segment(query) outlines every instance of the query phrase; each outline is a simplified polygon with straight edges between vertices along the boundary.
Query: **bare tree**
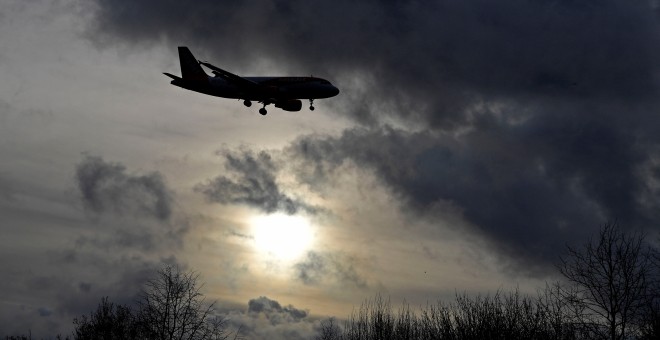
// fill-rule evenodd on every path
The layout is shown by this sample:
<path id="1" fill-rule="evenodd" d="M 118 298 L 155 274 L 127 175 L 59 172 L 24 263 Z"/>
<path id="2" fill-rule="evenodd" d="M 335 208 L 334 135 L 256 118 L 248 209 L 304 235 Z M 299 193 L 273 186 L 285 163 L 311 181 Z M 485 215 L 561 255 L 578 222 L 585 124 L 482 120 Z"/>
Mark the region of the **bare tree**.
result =
<path id="1" fill-rule="evenodd" d="M 568 247 L 566 256 L 562 257 L 559 267 L 560 272 L 568 281 L 571 286 L 570 291 L 566 290 L 564 296 L 576 309 L 575 317 L 587 337 L 618 339 L 624 339 L 636 332 L 632 328 L 648 306 L 648 294 L 647 294 L 650 258 L 643 242 L 644 238 L 642 234 L 626 234 L 620 231 L 616 224 L 605 224 L 601 229 L 598 238 L 591 240 L 580 249 Z"/>
<path id="2" fill-rule="evenodd" d="M 656 242 L 656 247 L 651 249 L 651 274 L 649 282 L 649 297 L 647 303 L 647 309 L 642 321 L 643 322 L 641 331 L 642 335 L 642 339 L 660 339 L 660 253 Z"/>
<path id="3" fill-rule="evenodd" d="M 206 304 L 198 284 L 198 274 L 191 272 L 181 272 L 177 266 L 166 266 L 157 272 L 156 277 L 148 281 L 138 302 L 139 307 L 138 320 L 143 338 L 164 340 L 183 339 L 195 340 L 200 339 L 227 339 L 229 335 L 226 331 L 226 320 L 213 315 L 213 303 Z"/>
<path id="4" fill-rule="evenodd" d="M 320 322 L 319 334 L 316 338 L 316 340 L 341 340 L 341 330 L 333 317 L 324 320 Z"/>
<path id="5" fill-rule="evenodd" d="M 130 308 L 122 305 L 116 305 L 108 301 L 108 297 L 104 297 L 95 312 L 91 313 L 89 317 L 84 315 L 79 318 L 74 318 L 74 338 L 78 340 L 86 340 L 101 339 L 105 340 L 134 339 L 140 339 L 134 316 Z"/>
<path id="6" fill-rule="evenodd" d="M 569 302 L 573 299 L 564 299 L 565 296 L 575 296 L 575 288 L 564 287 L 558 282 L 554 283 L 547 283 L 544 289 L 538 291 L 537 304 L 539 310 L 546 327 L 547 338 L 550 339 L 566 340 L 578 338 L 578 330 L 574 322 L 576 313 L 576 308 Z"/>

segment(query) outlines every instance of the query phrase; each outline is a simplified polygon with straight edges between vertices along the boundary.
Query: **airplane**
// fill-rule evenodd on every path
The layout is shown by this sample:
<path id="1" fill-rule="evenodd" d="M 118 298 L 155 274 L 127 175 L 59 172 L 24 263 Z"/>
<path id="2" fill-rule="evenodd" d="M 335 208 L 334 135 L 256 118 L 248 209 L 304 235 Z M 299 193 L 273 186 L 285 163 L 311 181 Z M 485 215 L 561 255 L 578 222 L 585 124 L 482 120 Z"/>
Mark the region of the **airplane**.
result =
<path id="1" fill-rule="evenodd" d="M 262 116 L 267 114 L 266 106 L 272 104 L 281 109 L 294 112 L 302 110 L 302 98 L 310 101 L 310 110 L 314 110 L 313 101 L 317 99 L 327 98 L 335 96 L 339 93 L 339 89 L 334 86 L 327 80 L 315 77 L 242 77 L 219 68 L 207 62 L 196 59 L 188 48 L 181 45 L 178 49 L 182 78 L 166 72 L 163 73 L 173 79 L 170 84 L 189 90 L 213 96 L 243 100 L 243 104 L 247 107 L 251 106 L 253 100 L 264 105 L 259 111 Z M 209 76 L 201 66 L 205 66 L 211 70 L 214 76 Z"/>

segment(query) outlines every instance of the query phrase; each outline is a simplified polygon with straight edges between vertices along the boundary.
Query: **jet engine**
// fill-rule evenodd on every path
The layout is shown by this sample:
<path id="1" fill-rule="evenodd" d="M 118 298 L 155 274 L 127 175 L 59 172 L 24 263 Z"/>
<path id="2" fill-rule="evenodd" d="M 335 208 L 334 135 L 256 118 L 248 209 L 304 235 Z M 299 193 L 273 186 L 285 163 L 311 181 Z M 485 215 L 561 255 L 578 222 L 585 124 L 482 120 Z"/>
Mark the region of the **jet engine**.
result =
<path id="1" fill-rule="evenodd" d="M 302 107 L 302 103 L 301 100 L 291 99 L 293 100 L 283 100 L 277 101 L 274 106 L 283 110 L 295 112 L 296 111 L 300 111 Z"/>

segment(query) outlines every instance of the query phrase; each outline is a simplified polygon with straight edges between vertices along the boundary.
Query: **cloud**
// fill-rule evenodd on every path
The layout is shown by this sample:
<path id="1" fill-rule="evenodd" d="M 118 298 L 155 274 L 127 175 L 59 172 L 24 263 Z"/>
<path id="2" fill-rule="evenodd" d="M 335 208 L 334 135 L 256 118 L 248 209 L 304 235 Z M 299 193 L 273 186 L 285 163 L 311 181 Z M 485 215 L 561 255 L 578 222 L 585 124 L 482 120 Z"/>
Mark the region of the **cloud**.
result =
<path id="1" fill-rule="evenodd" d="M 15 201 L 16 190 L 15 185 L 13 182 L 8 179 L 3 177 L 1 173 L 0 176 L 0 200 L 3 200 L 9 202 Z"/>
<path id="2" fill-rule="evenodd" d="M 200 192 L 211 202 L 226 204 L 241 204 L 256 208 L 266 213 L 281 211 L 291 215 L 301 211 L 309 213 L 317 213 L 317 208 L 284 194 L 277 183 L 276 176 L 280 168 L 269 153 L 262 151 L 255 155 L 251 150 L 242 149 L 233 151 L 226 150 L 221 153 L 225 159 L 225 169 L 229 172 L 234 174 L 233 178 L 219 176 L 202 184 L 195 185 L 195 191 Z"/>
<path id="3" fill-rule="evenodd" d="M 85 292 L 86 293 L 90 292 L 92 288 L 92 283 L 80 282 L 78 286 L 81 292 Z"/>
<path id="4" fill-rule="evenodd" d="M 104 161 L 101 157 L 85 156 L 80 160 L 69 162 L 61 185 L 50 189 L 52 179 L 35 178 L 26 166 L 23 180 L 11 182 L 19 185 L 15 199 L 2 207 L 16 226 L 31 225 L 36 229 L 52 231 L 42 238 L 27 230 L 24 237 L 19 234 L 13 239 L 18 248 L 7 247 L 7 253 L 16 256 L 19 247 L 22 252 L 21 260 L 3 268 L 13 279 L 2 282 L 0 290 L 7 293 L 10 299 L 4 302 L 0 312 L 1 323 L 8 326 L 5 331 L 23 333 L 30 329 L 36 334 L 51 336 L 60 331 L 63 335 L 71 331 L 73 319 L 94 310 L 103 295 L 118 303 L 131 303 L 144 282 L 162 262 L 175 262 L 190 224 L 182 212 L 174 207 L 173 193 L 159 173 L 143 174 L 132 173 L 121 164 Z M 80 201 L 72 206 L 70 194 Z M 50 169 L 56 181 L 58 171 Z M 73 183 L 76 191 L 66 190 Z M 85 208 L 82 213 L 77 207 Z"/>
<path id="5" fill-rule="evenodd" d="M 174 211 L 174 192 L 168 187 L 161 173 L 155 172 L 144 175 L 137 174 L 133 175 L 127 173 L 125 166 L 119 163 L 105 162 L 102 157 L 86 155 L 76 167 L 75 178 L 80 194 L 80 199 L 86 211 L 98 215 L 103 215 L 103 219 L 93 219 L 94 224 L 99 225 L 102 232 L 84 233 L 76 237 L 75 244 L 77 248 L 93 247 L 107 251 L 129 251 L 137 249 L 144 254 L 151 254 L 179 249 L 182 245 L 184 234 L 192 227 L 188 218 L 182 211 Z"/>
<path id="6" fill-rule="evenodd" d="M 26 290 L 34 291 L 28 295 L 52 303 L 47 309 L 28 306 L 25 312 L 45 316 L 61 325 L 70 325 L 72 319 L 95 309 L 102 297 L 107 296 L 115 303 L 132 305 L 142 286 L 162 264 L 171 264 L 185 267 L 176 257 L 182 248 L 185 234 L 193 225 L 181 210 L 175 209 L 174 194 L 160 173 L 132 174 L 123 164 L 105 161 L 102 157 L 86 155 L 76 166 L 73 172 L 78 191 L 77 195 L 86 211 L 95 216 L 84 215 L 89 219 L 70 238 L 70 242 L 57 250 L 48 250 L 46 268 L 41 269 L 37 275 L 30 272 L 18 274 Z"/>
<path id="7" fill-rule="evenodd" d="M 117 163 L 105 162 L 101 157 L 86 155 L 81 163 L 76 166 L 76 181 L 81 194 L 84 207 L 88 210 L 98 214 L 104 213 L 109 210 L 121 214 L 125 213 L 150 217 L 163 221 L 168 220 L 172 212 L 172 195 L 159 172 L 155 172 L 145 175 L 132 175 L 126 174 L 124 165 Z"/>
<path id="8" fill-rule="evenodd" d="M 294 268 L 296 272 L 297 279 L 308 285 L 338 284 L 341 286 L 349 285 L 354 287 L 363 288 L 367 287 L 367 282 L 365 278 L 360 275 L 356 269 L 356 260 L 353 258 L 340 253 L 326 253 L 309 251 L 305 259 L 295 264 Z"/>
<path id="9" fill-rule="evenodd" d="M 487 0 L 463 2 L 423 2 L 373 1 L 357 4 L 353 1 L 313 2 L 303 1 L 255 0 L 238 3 L 205 0 L 191 6 L 173 1 L 158 2 L 159 11 L 153 12 L 153 1 L 140 0 L 127 3 L 99 0 L 93 8 L 90 38 L 103 44 L 124 43 L 138 45 L 160 42 L 188 45 L 205 58 L 216 60 L 218 64 L 247 68 L 256 62 L 254 55 L 266 56 L 282 67 L 305 74 L 312 72 L 343 80 L 339 87 L 353 100 L 343 113 L 363 123 L 375 123 L 385 114 L 443 129 L 453 129 L 469 123 L 470 117 L 466 113 L 478 101 L 492 102 L 565 98 L 578 101 L 611 100 L 635 102 L 653 97 L 657 86 L 654 77 L 659 67 L 660 37 L 655 9 L 646 2 L 633 2 L 624 0 L 523 2 L 510 0 L 493 3 Z M 369 87 L 364 96 L 350 97 L 362 87 Z M 351 81 L 355 76 L 362 79 L 354 86 Z"/>
<path id="10" fill-rule="evenodd" d="M 581 124 L 571 127 L 561 120 L 532 120 L 512 126 L 505 122 L 488 122 L 490 129 L 476 129 L 456 138 L 429 132 L 411 132 L 392 128 L 370 129 L 358 128 L 347 130 L 339 137 L 313 135 L 302 137 L 289 146 L 286 153 L 300 164 L 297 175 L 302 183 L 311 183 L 310 188 L 333 177 L 342 164 L 351 162 L 361 169 L 369 169 L 392 191 L 405 211 L 424 216 L 435 216 L 437 207 L 449 203 L 481 233 L 487 235 L 497 246 L 499 251 L 527 265 L 553 262 L 567 240 L 586 236 L 606 219 L 618 219 L 629 225 L 645 226 L 655 215 L 653 210 L 636 202 L 639 195 L 651 190 L 637 170 L 639 166 L 648 163 L 650 156 L 643 153 L 644 146 L 626 131 L 615 130 L 603 125 Z M 302 274 L 321 272 L 324 261 L 311 261 Z"/>
<path id="11" fill-rule="evenodd" d="M 248 313 L 263 313 L 270 320 L 272 324 L 277 324 L 285 322 L 299 321 L 307 316 L 309 312 L 298 309 L 290 305 L 282 307 L 279 302 L 270 299 L 264 296 L 258 298 L 249 300 L 248 305 Z"/>
<path id="12" fill-rule="evenodd" d="M 133 304 L 141 287 L 162 263 L 160 260 L 150 260 L 145 256 L 124 256 L 88 248 L 73 251 L 74 255 L 64 259 L 63 254 L 72 250 L 48 253 L 49 257 L 44 261 L 48 266 L 37 271 L 27 268 L 11 274 L 15 279 L 2 285 L 3 291 L 12 291 L 15 295 L 5 303 L 0 312 L 3 323 L 3 331 L 19 334 L 24 334 L 29 330 L 50 336 L 58 333 L 69 334 L 72 329 L 72 319 L 88 314 L 96 309 L 102 297 L 108 296 L 111 301 L 121 304 Z M 89 279 L 88 283 L 79 282 L 81 278 Z M 20 298 L 21 294 L 30 298 Z M 164 259 L 165 262 L 173 259 Z"/>
<path id="13" fill-rule="evenodd" d="M 38 312 L 39 316 L 43 317 L 47 317 L 51 315 L 53 313 L 52 310 L 49 309 L 45 307 L 40 307 L 38 310 Z"/>
<path id="14" fill-rule="evenodd" d="M 655 208 L 660 201 L 660 144 L 658 106 L 660 63 L 660 24 L 658 8 L 645 1 L 608 0 L 602 1 L 455 1 L 451 2 L 395 1 L 366 2 L 246 1 L 240 3 L 203 1 L 193 7 L 173 1 L 159 3 L 159 12 L 152 12 L 153 2 L 145 0 L 126 3 L 99 0 L 92 14 L 90 35 L 96 42 L 139 45 L 164 42 L 189 46 L 202 57 L 241 70 L 251 70 L 259 62 L 254 55 L 265 56 L 284 71 L 325 75 L 342 89 L 335 112 L 353 119 L 360 128 L 350 128 L 338 136 L 309 135 L 300 138 L 285 150 L 299 181 L 316 190 L 327 184 L 328 177 L 345 162 L 373 172 L 398 200 L 403 211 L 429 218 L 438 218 L 437 206 L 450 205 L 478 232 L 488 237 L 500 252 L 530 268 L 552 263 L 567 241 L 584 238 L 606 220 L 618 220 L 621 225 L 643 229 L 657 227 L 660 217 Z M 264 159 L 259 170 L 236 180 L 220 177 L 206 185 L 209 197 L 223 196 L 222 201 L 254 205 L 265 211 L 285 209 L 293 199 L 283 194 L 274 181 L 274 171 Z M 308 280 L 324 270 L 322 262 L 309 262 Z M 385 127 L 391 121 L 402 128 Z M 237 158 L 243 166 L 249 158 Z"/>
<path id="15" fill-rule="evenodd" d="M 318 320 L 310 318 L 308 310 L 299 309 L 291 305 L 283 306 L 277 301 L 264 296 L 249 300 L 247 312 L 234 309 L 222 311 L 221 312 L 229 321 L 229 325 L 234 329 L 241 328 L 241 336 L 246 338 L 255 340 L 264 339 L 282 340 L 287 339 L 309 339 L 316 336 L 318 327 Z"/>

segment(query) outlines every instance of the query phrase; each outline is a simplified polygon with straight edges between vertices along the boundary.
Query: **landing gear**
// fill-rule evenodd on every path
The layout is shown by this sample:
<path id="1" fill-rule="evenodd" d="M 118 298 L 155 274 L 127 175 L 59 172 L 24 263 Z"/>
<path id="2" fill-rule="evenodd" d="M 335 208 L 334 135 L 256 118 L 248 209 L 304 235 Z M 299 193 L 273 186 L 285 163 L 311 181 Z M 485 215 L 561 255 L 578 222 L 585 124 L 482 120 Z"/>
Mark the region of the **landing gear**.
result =
<path id="1" fill-rule="evenodd" d="M 273 103 L 273 102 L 269 100 L 264 100 L 266 101 L 261 101 L 259 102 L 263 104 L 263 106 L 259 111 L 260 114 L 265 116 L 267 113 L 266 106 Z"/>
<path id="2" fill-rule="evenodd" d="M 246 100 L 242 103 L 247 107 L 250 107 L 252 104 L 250 100 Z"/>
<path id="3" fill-rule="evenodd" d="M 313 111 L 314 111 L 315 107 L 314 109 L 313 103 L 313 99 L 310 99 L 310 110 Z"/>

